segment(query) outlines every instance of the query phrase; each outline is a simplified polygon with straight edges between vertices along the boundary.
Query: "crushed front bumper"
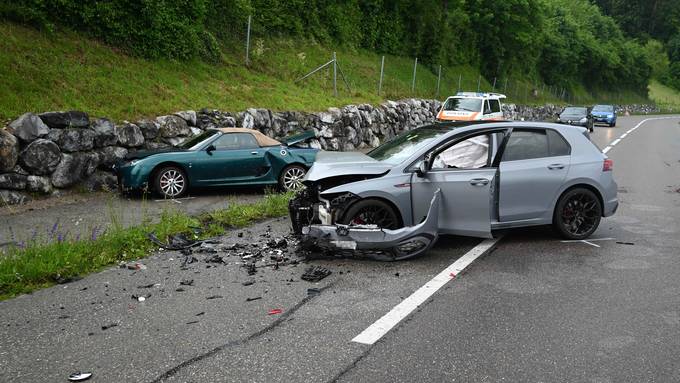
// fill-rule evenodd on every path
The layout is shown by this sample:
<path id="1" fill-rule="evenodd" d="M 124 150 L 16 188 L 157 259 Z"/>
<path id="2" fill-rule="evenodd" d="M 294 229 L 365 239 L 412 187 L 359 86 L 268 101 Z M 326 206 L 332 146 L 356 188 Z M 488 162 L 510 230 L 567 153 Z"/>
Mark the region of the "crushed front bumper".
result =
<path id="1" fill-rule="evenodd" d="M 301 227 L 301 245 L 305 248 L 311 250 L 318 250 L 340 256 L 362 257 L 385 261 L 401 260 L 414 257 L 424 253 L 432 247 L 438 238 L 438 221 L 440 197 L 440 190 L 437 190 L 432 199 L 427 216 L 424 221 L 417 225 L 393 230 L 383 229 L 373 225 L 331 225 L 311 224 Z"/>

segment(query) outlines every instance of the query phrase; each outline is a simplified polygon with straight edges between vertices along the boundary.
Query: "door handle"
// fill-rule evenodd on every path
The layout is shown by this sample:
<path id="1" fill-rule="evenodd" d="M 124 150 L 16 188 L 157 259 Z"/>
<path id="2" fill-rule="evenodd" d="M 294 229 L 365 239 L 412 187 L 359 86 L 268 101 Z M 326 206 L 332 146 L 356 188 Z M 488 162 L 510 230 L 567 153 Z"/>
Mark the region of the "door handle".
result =
<path id="1" fill-rule="evenodd" d="M 489 182 L 489 180 L 488 179 L 480 178 L 477 178 L 470 180 L 469 183 L 474 186 L 483 186 L 488 184 Z"/>
<path id="2" fill-rule="evenodd" d="M 251 154 L 253 155 L 257 155 L 258 153 L 258 151 L 252 151 Z"/>
<path id="3" fill-rule="evenodd" d="M 565 165 L 561 164 L 552 164 L 547 166 L 547 168 L 551 170 L 564 169 Z"/>

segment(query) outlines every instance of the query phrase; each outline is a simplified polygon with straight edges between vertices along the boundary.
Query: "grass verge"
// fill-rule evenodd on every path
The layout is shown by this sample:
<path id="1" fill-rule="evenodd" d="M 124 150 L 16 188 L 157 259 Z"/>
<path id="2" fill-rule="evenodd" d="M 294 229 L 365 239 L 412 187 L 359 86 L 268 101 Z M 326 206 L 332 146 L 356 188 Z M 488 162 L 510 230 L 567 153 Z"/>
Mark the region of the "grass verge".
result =
<path id="1" fill-rule="evenodd" d="M 165 212 L 157 223 L 144 223 L 138 226 L 125 228 L 115 223 L 102 235 L 84 240 L 58 240 L 51 242 L 41 242 L 29 243 L 21 247 L 9 247 L 4 254 L 0 252 L 0 300 L 8 299 L 20 294 L 27 293 L 65 281 L 77 278 L 115 263 L 142 258 L 148 255 L 157 247 L 148 240 L 148 234 L 153 232 L 163 240 L 169 235 L 181 233 L 193 234 L 195 227 L 203 228 L 201 238 L 223 234 L 228 229 L 243 227 L 262 219 L 286 216 L 290 194 L 267 194 L 262 201 L 246 204 L 232 203 L 226 209 L 207 213 L 194 217 L 178 212 Z"/>
<path id="2" fill-rule="evenodd" d="M 656 80 L 652 80 L 648 88 L 649 90 L 649 98 L 653 101 L 661 108 L 663 112 L 670 113 L 678 113 L 680 110 L 680 91 L 673 89 L 662 84 Z"/>

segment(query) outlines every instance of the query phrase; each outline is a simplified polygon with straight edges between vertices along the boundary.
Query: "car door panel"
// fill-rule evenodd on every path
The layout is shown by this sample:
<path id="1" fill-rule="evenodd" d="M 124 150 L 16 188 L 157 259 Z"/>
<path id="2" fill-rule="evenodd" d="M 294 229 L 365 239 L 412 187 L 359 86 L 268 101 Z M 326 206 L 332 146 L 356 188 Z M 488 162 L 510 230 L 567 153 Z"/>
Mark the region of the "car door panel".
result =
<path id="1" fill-rule="evenodd" d="M 497 168 L 482 168 L 482 169 L 460 170 L 447 170 L 431 171 L 420 177 L 414 174 L 412 182 L 412 202 L 414 224 L 422 221 L 427 213 L 429 202 L 437 189 L 441 189 L 441 201 L 439 215 L 439 227 L 441 233 L 491 238 L 491 209 L 493 205 L 494 188 Z"/>

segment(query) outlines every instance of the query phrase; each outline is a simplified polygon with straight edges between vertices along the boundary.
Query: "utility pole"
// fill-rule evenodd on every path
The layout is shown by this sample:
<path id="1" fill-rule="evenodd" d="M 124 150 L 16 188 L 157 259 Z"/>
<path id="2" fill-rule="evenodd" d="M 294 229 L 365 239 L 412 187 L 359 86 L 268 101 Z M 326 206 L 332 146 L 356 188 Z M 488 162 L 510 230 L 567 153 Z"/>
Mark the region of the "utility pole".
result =
<path id="1" fill-rule="evenodd" d="M 381 60 L 381 64 L 379 82 L 378 91 L 378 95 L 380 95 L 382 86 L 383 79 L 384 69 L 385 56 L 383 55 Z"/>
<path id="2" fill-rule="evenodd" d="M 338 96 L 337 87 L 337 63 L 336 52 L 333 52 L 333 82 L 334 96 L 336 97 Z"/>
<path id="3" fill-rule="evenodd" d="M 440 63 L 438 73 L 437 85 L 436 92 L 436 97 L 438 97 L 439 96 L 440 88 L 441 73 L 441 69 L 442 67 Z"/>
<path id="4" fill-rule="evenodd" d="M 245 61 L 246 65 L 249 65 L 249 53 L 250 39 L 251 25 L 251 21 L 252 17 L 250 14 L 248 17 L 247 31 L 246 42 L 246 54 Z"/>
<path id="5" fill-rule="evenodd" d="M 417 60 L 417 56 L 415 59 L 414 66 L 412 84 L 412 93 L 416 92 L 415 91 L 415 90 L 416 72 L 418 59 Z"/>

